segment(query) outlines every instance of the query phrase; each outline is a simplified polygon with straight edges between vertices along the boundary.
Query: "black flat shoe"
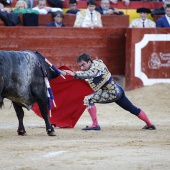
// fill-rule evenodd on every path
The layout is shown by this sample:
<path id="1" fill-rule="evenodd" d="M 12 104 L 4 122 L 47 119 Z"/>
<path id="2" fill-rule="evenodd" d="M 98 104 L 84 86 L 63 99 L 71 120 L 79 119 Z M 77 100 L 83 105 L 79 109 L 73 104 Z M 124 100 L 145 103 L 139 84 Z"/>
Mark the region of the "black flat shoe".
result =
<path id="1" fill-rule="evenodd" d="M 153 125 L 149 126 L 145 125 L 142 129 L 149 130 L 156 130 L 156 127 Z"/>
<path id="2" fill-rule="evenodd" d="M 101 130 L 100 126 L 91 127 L 87 126 L 81 130 Z"/>

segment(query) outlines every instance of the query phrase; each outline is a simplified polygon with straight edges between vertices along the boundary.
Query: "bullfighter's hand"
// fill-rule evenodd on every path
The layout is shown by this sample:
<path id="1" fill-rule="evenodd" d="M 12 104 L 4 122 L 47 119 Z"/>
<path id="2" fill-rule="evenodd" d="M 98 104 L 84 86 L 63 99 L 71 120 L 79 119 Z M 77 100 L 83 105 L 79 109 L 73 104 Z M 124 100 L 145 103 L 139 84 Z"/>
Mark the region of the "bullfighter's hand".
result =
<path id="1" fill-rule="evenodd" d="M 72 76 L 75 76 L 76 74 L 76 73 L 70 70 L 64 70 L 66 73 Z"/>

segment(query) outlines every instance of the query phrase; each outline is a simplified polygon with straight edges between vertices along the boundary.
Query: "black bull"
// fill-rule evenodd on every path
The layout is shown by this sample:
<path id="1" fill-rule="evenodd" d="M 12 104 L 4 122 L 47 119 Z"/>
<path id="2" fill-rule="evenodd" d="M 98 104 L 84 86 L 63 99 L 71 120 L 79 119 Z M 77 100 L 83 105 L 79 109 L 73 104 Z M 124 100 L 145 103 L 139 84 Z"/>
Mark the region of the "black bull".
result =
<path id="1" fill-rule="evenodd" d="M 26 133 L 25 128 L 23 123 L 24 113 L 22 106 L 30 110 L 34 103 L 37 102 L 39 106 L 41 113 L 46 125 L 46 130 L 48 135 L 53 136 L 55 135 L 54 129 L 51 124 L 49 120 L 48 112 L 47 107 L 48 100 L 44 78 L 42 69 L 46 71 L 48 79 L 56 78 L 59 74 L 52 70 L 49 65 L 45 62 L 44 58 L 40 54 L 36 52 L 26 51 L 0 51 L 0 108 L 2 108 L 3 103 L 3 99 L 6 98 L 12 101 L 19 122 L 18 131 L 17 131 L 19 135 L 25 135 Z"/>

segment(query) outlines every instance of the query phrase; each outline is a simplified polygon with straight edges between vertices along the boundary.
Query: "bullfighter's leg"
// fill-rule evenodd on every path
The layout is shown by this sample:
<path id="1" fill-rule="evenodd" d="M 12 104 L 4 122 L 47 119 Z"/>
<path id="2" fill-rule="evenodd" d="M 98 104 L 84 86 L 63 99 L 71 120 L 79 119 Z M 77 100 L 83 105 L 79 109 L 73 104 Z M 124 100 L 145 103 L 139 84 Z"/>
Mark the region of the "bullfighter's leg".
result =
<path id="1" fill-rule="evenodd" d="M 23 120 L 24 116 L 24 112 L 21 106 L 20 107 L 17 103 L 13 102 L 12 101 L 15 110 L 16 112 L 17 117 L 19 122 L 18 131 L 17 129 L 18 135 L 22 135 L 22 136 L 26 135 L 25 126 L 24 128 Z"/>

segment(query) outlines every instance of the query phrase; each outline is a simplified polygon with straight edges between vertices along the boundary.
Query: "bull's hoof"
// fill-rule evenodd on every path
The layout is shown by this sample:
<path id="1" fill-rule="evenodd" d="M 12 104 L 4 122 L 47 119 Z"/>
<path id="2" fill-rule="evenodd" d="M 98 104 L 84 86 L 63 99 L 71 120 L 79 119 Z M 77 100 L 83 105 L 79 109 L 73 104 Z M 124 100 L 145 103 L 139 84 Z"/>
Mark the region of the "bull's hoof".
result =
<path id="1" fill-rule="evenodd" d="M 56 136 L 55 132 L 51 132 L 47 134 L 50 136 Z"/>
<path id="2" fill-rule="evenodd" d="M 25 136 L 27 135 L 26 131 L 18 131 L 18 135 Z"/>
<path id="3" fill-rule="evenodd" d="M 55 131 L 50 129 L 49 129 L 47 133 L 49 136 L 56 136 Z"/>

